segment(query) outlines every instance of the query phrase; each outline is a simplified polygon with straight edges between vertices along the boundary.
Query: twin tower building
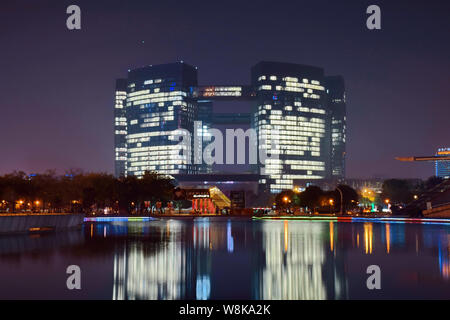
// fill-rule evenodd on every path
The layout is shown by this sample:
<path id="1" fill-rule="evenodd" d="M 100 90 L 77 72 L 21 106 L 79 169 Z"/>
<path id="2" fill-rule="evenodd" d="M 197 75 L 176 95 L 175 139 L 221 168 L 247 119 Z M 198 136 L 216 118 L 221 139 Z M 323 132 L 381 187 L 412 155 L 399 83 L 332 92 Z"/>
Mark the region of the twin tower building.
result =
<path id="1" fill-rule="evenodd" d="M 197 79 L 197 68 L 182 62 L 144 67 L 128 71 L 127 78 L 116 80 L 114 116 L 115 148 L 115 176 L 142 176 L 147 170 L 169 175 L 187 175 L 212 173 L 212 165 L 204 161 L 193 161 L 194 157 L 201 160 L 206 147 L 217 139 L 211 132 L 212 128 L 226 124 L 233 128 L 243 127 L 248 136 L 245 142 L 247 152 L 264 149 L 268 155 L 250 166 L 253 174 L 259 174 L 259 185 L 266 190 L 275 193 L 307 183 L 325 179 L 334 180 L 344 179 L 345 173 L 346 109 L 344 79 L 340 76 L 325 76 L 322 68 L 297 64 L 273 62 L 261 62 L 252 67 L 250 84 L 225 86 L 211 85 L 199 85 Z M 249 108 L 238 114 L 218 114 L 213 112 L 213 101 L 228 101 L 232 103 L 241 100 L 248 101 Z M 192 147 L 180 147 L 180 139 L 172 133 L 180 129 L 192 134 L 190 141 Z M 216 156 L 223 151 L 214 150 Z M 229 173 L 235 166 L 230 165 Z M 247 154 L 246 159 L 252 158 Z"/>

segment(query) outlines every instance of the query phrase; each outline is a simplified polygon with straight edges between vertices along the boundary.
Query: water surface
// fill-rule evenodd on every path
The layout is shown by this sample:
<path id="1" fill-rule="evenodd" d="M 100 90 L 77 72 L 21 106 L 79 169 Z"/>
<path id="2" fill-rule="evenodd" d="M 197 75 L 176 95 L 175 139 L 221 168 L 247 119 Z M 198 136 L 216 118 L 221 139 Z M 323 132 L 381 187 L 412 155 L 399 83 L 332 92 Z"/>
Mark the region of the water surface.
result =
<path id="1" fill-rule="evenodd" d="M 243 219 L 198 218 L 194 220 L 160 220 L 145 222 L 89 222 L 80 230 L 42 235 L 0 236 L 0 299 L 384 299 L 408 299 L 427 298 L 450 299 L 450 225 L 394 223 L 359 223 L 320 221 L 255 221 Z M 68 290 L 66 286 L 66 269 L 68 265 L 80 265 L 82 276 L 82 290 Z M 367 290 L 367 266 L 377 264 L 381 270 L 381 290 Z"/>

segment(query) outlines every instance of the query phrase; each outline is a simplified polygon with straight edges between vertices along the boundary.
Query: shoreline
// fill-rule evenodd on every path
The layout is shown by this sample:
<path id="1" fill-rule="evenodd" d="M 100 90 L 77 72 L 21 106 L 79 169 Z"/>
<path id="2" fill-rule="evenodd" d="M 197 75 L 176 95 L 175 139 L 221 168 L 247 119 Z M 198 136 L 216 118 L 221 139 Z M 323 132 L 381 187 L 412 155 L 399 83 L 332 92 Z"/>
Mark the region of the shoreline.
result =
<path id="1" fill-rule="evenodd" d="M 141 216 L 91 216 L 84 219 L 85 222 L 102 222 L 125 221 L 142 221 L 165 220 L 173 219 L 180 220 L 213 219 L 216 220 L 246 220 L 250 221 L 257 220 L 270 220 L 315 221 L 340 222 L 349 222 L 347 223 L 362 222 L 389 223 L 399 223 L 450 224 L 450 219 L 446 218 L 414 218 L 403 216 L 381 216 L 377 217 L 363 216 L 352 217 L 352 216 L 317 215 L 309 216 L 266 216 L 244 215 L 192 215 L 187 214 L 183 215 L 163 215 Z"/>
<path id="2" fill-rule="evenodd" d="M 78 227 L 82 225 L 84 221 L 84 214 L 76 213 L 9 213 L 7 214 L 0 214 L 0 234 L 29 233 L 50 232 L 70 229 Z"/>

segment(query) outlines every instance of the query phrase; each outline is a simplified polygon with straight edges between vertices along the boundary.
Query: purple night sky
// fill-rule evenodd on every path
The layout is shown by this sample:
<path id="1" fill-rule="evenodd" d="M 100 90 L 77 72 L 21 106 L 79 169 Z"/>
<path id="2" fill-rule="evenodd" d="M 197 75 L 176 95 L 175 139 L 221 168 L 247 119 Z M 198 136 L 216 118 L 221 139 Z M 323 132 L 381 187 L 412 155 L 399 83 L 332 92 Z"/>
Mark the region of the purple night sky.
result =
<path id="1" fill-rule="evenodd" d="M 113 172 L 113 95 L 115 79 L 125 76 L 129 68 L 181 60 L 198 67 L 200 84 L 246 84 L 250 82 L 250 67 L 262 60 L 267 60 L 323 66 L 327 75 L 343 74 L 347 88 L 347 177 L 427 177 L 433 174 L 433 163 L 404 163 L 394 160 L 394 156 L 433 155 L 438 147 L 450 146 L 450 92 L 449 88 L 450 54 L 450 1 L 299 1 L 79 1 L 46 1 L 2 0 L 0 4 L 0 111 L 0 174 L 20 169 L 29 173 L 53 169 L 61 173 L 70 168 L 80 168 L 84 170 Z M 72 3 L 81 7 L 82 30 L 70 32 L 66 27 L 66 7 Z M 381 7 L 382 30 L 371 31 L 366 28 L 366 7 L 374 3 Z M 240 106 L 233 103 L 231 107 L 220 105 L 229 111 Z"/>

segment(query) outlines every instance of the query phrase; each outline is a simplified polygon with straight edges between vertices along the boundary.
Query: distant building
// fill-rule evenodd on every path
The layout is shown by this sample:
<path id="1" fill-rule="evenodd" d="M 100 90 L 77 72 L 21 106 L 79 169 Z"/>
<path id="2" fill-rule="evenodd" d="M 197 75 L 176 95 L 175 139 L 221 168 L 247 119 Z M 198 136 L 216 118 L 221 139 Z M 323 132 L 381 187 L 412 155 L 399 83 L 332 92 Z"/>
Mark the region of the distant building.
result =
<path id="1" fill-rule="evenodd" d="M 351 187 L 357 191 L 361 191 L 367 189 L 372 191 L 376 193 L 381 193 L 382 191 L 382 187 L 385 179 L 381 178 L 364 178 L 356 179 L 358 178 L 354 178 L 350 179 L 345 179 L 344 184 L 345 184 Z"/>
<path id="2" fill-rule="evenodd" d="M 145 67 L 129 71 L 127 81 L 126 115 L 127 121 L 127 156 L 126 175 L 142 176 L 146 171 L 154 171 L 164 174 L 176 174 L 180 173 L 191 174 L 195 172 L 197 168 L 193 165 L 191 149 L 180 152 L 180 147 L 173 137 L 172 132 L 178 129 L 185 129 L 193 133 L 195 119 L 197 111 L 197 101 L 191 98 L 189 92 L 190 88 L 197 85 L 197 71 L 195 67 L 181 62 L 162 65 Z"/>
<path id="3" fill-rule="evenodd" d="M 447 179 L 450 178 L 450 161 L 435 161 L 435 174 L 438 178 L 439 177 Z M 436 151 L 436 156 L 450 156 L 450 148 L 439 148 L 437 152 Z"/>
<path id="4" fill-rule="evenodd" d="M 340 76 L 332 76 L 330 77 L 326 77 L 325 81 L 328 95 L 328 105 L 331 115 L 331 161 L 331 179 L 341 180 L 345 178 L 345 167 L 346 145 L 346 111 L 345 88 L 344 79 Z"/>
<path id="5" fill-rule="evenodd" d="M 330 146 L 328 130 L 330 126 L 329 112 L 327 108 L 327 99 L 324 84 L 324 73 L 322 68 L 287 63 L 267 62 L 260 62 L 252 68 L 252 84 L 256 91 L 256 101 L 253 111 L 253 122 L 252 126 L 256 129 L 258 138 L 258 148 L 271 149 L 271 141 L 278 131 L 279 159 L 266 159 L 266 163 L 260 164 L 258 170 L 261 177 L 260 183 L 273 193 L 277 193 L 283 190 L 294 188 L 295 180 L 304 179 L 314 180 L 327 178 L 330 169 L 329 162 Z"/>
<path id="6" fill-rule="evenodd" d="M 252 166 L 253 172 L 259 176 L 258 182 L 261 189 L 275 193 L 288 189 L 293 189 L 297 182 L 315 182 L 328 179 L 341 179 L 345 177 L 345 147 L 346 121 L 344 81 L 342 77 L 325 77 L 323 68 L 289 63 L 269 62 L 260 62 L 251 69 L 251 85 L 219 85 L 199 86 L 197 82 L 197 68 L 181 62 L 144 67 L 128 71 L 128 78 L 117 80 L 115 98 L 115 176 L 141 176 L 147 171 L 155 171 L 163 174 L 178 175 L 188 175 L 213 172 L 211 165 L 195 163 L 194 159 L 202 158 L 203 151 L 212 139 L 208 129 L 215 126 L 229 125 L 255 128 L 258 139 L 258 149 L 271 148 L 271 139 L 276 138 L 279 143 L 275 152 L 279 153 L 278 159 L 269 159 Z M 235 114 L 213 112 L 213 101 L 252 101 L 252 108 Z M 185 129 L 192 134 L 191 144 L 182 153 L 173 133 L 175 129 Z M 201 142 L 202 148 L 194 147 Z"/>

